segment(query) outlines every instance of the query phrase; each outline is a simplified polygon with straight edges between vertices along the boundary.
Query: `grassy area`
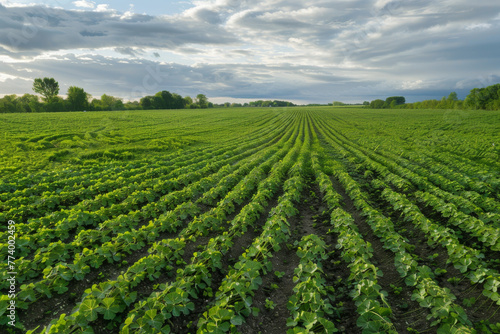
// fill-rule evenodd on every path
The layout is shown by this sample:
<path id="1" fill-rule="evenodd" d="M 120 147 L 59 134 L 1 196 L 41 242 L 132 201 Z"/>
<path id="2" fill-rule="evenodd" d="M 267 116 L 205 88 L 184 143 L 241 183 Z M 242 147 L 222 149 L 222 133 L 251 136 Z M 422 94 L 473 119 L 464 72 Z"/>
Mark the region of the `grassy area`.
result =
<path id="1" fill-rule="evenodd" d="M 193 145 L 208 145 L 226 142 L 249 135 L 275 115 L 285 114 L 289 111 L 317 111 L 340 126 L 346 135 L 373 148 L 380 144 L 389 143 L 412 149 L 424 146 L 452 151 L 469 156 L 474 159 L 488 158 L 489 162 L 499 158 L 500 141 L 498 136 L 500 120 L 500 115 L 494 111 L 432 110 L 377 110 L 361 108 L 321 107 L 296 107 L 292 108 L 254 108 L 191 110 L 133 111 L 23 114 L 0 114 L 0 175 L 8 175 L 13 171 L 35 171 L 41 169 L 55 169 L 67 164 L 80 165 L 90 158 L 100 158 L 107 160 L 121 157 L 111 154 L 127 152 L 121 159 L 141 158 L 167 151 Z"/>
<path id="2" fill-rule="evenodd" d="M 152 154 L 161 154 L 173 150 L 195 145 L 208 145 L 227 142 L 248 135 L 275 114 L 285 113 L 286 109 L 276 109 L 270 112 L 269 109 L 212 109 L 208 110 L 121 111 L 109 112 L 48 113 L 32 114 L 0 114 L 0 154 L 1 175 L 9 175 L 12 171 L 31 172 L 43 169 L 52 170 L 68 165 L 80 165 L 97 158 L 102 161 L 121 157 L 111 154 L 127 152 L 121 159 L 140 159 Z"/>

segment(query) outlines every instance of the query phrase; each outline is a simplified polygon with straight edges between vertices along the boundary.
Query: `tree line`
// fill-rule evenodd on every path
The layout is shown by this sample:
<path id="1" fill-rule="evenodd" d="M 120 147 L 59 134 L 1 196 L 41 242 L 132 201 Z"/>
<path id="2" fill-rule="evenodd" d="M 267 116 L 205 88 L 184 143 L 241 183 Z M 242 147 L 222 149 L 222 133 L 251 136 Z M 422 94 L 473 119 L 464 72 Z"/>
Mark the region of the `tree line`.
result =
<path id="1" fill-rule="evenodd" d="M 159 92 L 154 95 L 142 97 L 139 101 L 133 101 L 125 102 L 120 98 L 104 94 L 99 98 L 94 98 L 82 88 L 74 86 L 68 88 L 66 100 L 59 96 L 59 83 L 53 78 L 36 78 L 33 83 L 33 91 L 43 97 L 32 94 L 25 94 L 21 96 L 13 95 L 7 95 L 0 99 L 0 113 L 52 112 L 75 111 L 97 111 L 130 110 L 175 109 L 186 109 L 222 107 L 279 107 L 296 106 L 292 102 L 275 100 L 259 100 L 243 104 L 239 103 L 212 104 L 204 94 L 198 94 L 194 99 L 189 96 L 182 97 L 181 95 L 164 90 Z"/>
<path id="2" fill-rule="evenodd" d="M 212 104 L 204 94 L 198 94 L 194 99 L 189 96 L 182 97 L 178 94 L 165 91 L 161 91 L 151 96 L 142 97 L 139 101 L 131 101 L 123 103 L 123 99 L 104 94 L 99 99 L 91 97 L 83 88 L 72 86 L 68 88 L 66 100 L 59 96 L 59 83 L 53 78 L 36 78 L 33 83 L 33 92 L 42 95 L 41 100 L 38 95 L 26 94 L 21 96 L 13 95 L 7 95 L 0 99 L 0 113 L 35 112 L 90 111 L 135 110 L 201 108 L 226 107 L 286 107 L 297 106 L 291 102 L 275 100 L 259 100 L 247 103 L 234 103 Z M 377 99 L 370 102 L 366 101 L 362 104 L 368 108 L 378 109 L 389 108 L 420 109 L 463 109 L 500 110 L 500 83 L 482 88 L 474 88 L 464 100 L 459 100 L 456 92 L 450 93 L 448 97 L 444 97 L 440 100 L 426 100 L 407 104 L 404 96 L 394 96 L 384 99 Z M 339 106 L 347 105 L 337 100 L 328 105 Z"/>
<path id="3" fill-rule="evenodd" d="M 391 97 L 388 97 L 385 101 L 380 99 L 378 99 L 374 100 L 369 103 L 369 107 L 374 109 L 391 108 L 395 108 L 400 105 L 404 105 L 406 101 L 404 97 L 400 96 L 395 96 Z M 363 104 L 367 105 L 366 102 Z"/>
<path id="4" fill-rule="evenodd" d="M 294 103 L 286 101 L 274 100 L 256 100 L 258 101 L 254 101 L 242 103 L 234 103 L 226 102 L 222 104 L 214 104 L 214 107 L 224 107 L 228 108 L 241 107 L 289 107 L 296 106 Z"/>
<path id="5" fill-rule="evenodd" d="M 36 78 L 33 83 L 33 91 L 38 94 L 42 95 L 42 98 L 33 94 L 25 94 L 21 96 L 13 95 L 7 95 L 0 99 L 0 113 L 33 112 L 53 112 L 76 111 L 100 111 L 123 110 L 142 110 L 159 109 L 210 108 L 214 106 L 207 98 L 204 94 L 198 94 L 194 99 L 189 96 L 182 97 L 178 94 L 165 91 L 158 92 L 153 96 L 146 96 L 137 101 L 124 102 L 119 98 L 104 94 L 99 98 L 94 98 L 82 88 L 74 86 L 68 88 L 66 100 L 59 96 L 59 83 L 53 78 Z"/>
<path id="6" fill-rule="evenodd" d="M 375 109 L 390 108 L 415 109 L 463 109 L 486 110 L 500 110 L 500 83 L 482 88 L 473 88 L 464 100 L 459 100 L 456 92 L 451 92 L 447 97 L 445 96 L 440 100 L 433 99 L 410 103 L 405 103 L 405 97 L 390 97 L 385 100 L 378 99 L 373 101 L 364 103 L 367 107 Z"/>

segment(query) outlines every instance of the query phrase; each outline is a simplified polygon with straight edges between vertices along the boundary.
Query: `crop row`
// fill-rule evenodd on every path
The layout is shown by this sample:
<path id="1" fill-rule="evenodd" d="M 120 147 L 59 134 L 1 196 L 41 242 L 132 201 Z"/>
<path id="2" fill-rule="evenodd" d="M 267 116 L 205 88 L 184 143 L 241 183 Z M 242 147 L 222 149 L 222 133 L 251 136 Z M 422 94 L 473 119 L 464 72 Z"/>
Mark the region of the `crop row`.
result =
<path id="1" fill-rule="evenodd" d="M 262 178 L 262 172 L 270 169 L 270 166 L 278 161 L 282 154 L 275 154 L 271 160 L 259 165 L 259 158 L 252 163 L 260 166 L 251 172 L 240 182 L 241 186 L 236 188 L 217 204 L 219 205 L 198 218 L 195 218 L 179 235 L 179 239 L 171 240 L 189 240 L 201 235 L 205 235 L 216 228 L 216 226 L 222 224 L 225 217 L 234 210 L 234 205 L 239 204 L 247 197 L 249 192 L 256 186 L 256 182 Z M 139 271 L 145 268 L 149 268 L 149 264 L 156 263 L 160 260 L 168 265 L 169 260 L 162 258 L 155 258 L 154 249 L 150 249 L 150 255 L 146 258 L 139 261 L 134 265 L 129 268 L 130 274 L 121 279 L 120 289 L 112 289 L 106 293 L 106 298 L 115 297 L 112 304 L 117 305 L 121 299 L 121 307 L 114 310 L 121 310 L 126 307 L 129 300 L 127 296 L 135 294 L 129 292 L 129 289 L 136 285 L 143 279 L 145 275 L 137 275 Z M 94 299 L 96 292 L 92 293 L 92 289 L 107 289 L 109 282 L 103 282 L 100 287 L 94 286 L 84 297 L 70 317 L 65 317 L 62 321 L 68 326 L 75 323 L 71 319 L 79 323 L 85 319 L 92 321 L 98 312 L 96 311 L 87 312 L 87 306 L 91 306 L 90 310 L 94 310 L 93 306 L 95 303 Z M 274 167 L 271 172 L 272 177 L 271 180 L 263 181 L 261 189 L 277 189 L 282 175 L 281 169 L 286 168 L 286 164 L 281 164 L 283 167 L 275 169 Z M 151 280 L 159 275 L 159 271 L 164 270 L 165 267 L 156 265 L 149 276 Z M 130 280 L 132 283 L 128 287 L 123 282 L 132 277 L 138 277 Z M 249 207 L 258 210 L 262 210 L 262 205 L 254 205 Z M 290 149 L 289 145 L 285 145 L 280 152 L 286 152 Z M 248 212 L 244 214 L 245 219 L 256 213 Z M 204 262 L 197 266 L 193 265 L 193 268 L 204 268 Z M 177 253 L 182 252 L 183 246 L 175 248 Z M 104 310 L 102 305 L 98 303 L 97 310 Z M 112 318 L 109 310 L 106 314 L 107 319 Z M 207 192 L 208 196 L 213 196 L 212 192 Z M 267 197 L 261 197 L 260 201 L 264 201 Z M 179 260 L 173 257 L 172 261 L 176 262 Z M 111 299 L 107 299 L 104 303 L 109 303 Z M 274 184 L 273 188 L 268 187 Z M 202 276 L 206 272 L 201 272 Z M 81 315 L 86 314 L 88 317 Z M 227 240 L 226 244 L 231 240 Z M 164 249 L 163 245 L 160 249 Z"/>

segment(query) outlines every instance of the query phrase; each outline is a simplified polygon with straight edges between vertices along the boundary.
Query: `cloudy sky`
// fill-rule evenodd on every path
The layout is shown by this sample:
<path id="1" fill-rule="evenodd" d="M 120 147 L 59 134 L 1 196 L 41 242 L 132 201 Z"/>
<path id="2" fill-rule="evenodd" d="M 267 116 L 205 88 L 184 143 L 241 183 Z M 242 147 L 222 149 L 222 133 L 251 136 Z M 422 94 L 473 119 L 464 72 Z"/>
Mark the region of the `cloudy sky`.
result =
<path id="1" fill-rule="evenodd" d="M 497 0 L 448 0 L 436 1 L 424 0 L 402 1 L 380 0 L 208 0 L 142 1 L 94 0 L 64 1 L 0 0 L 0 95 L 31 93 L 33 78 L 54 77 L 60 84 L 62 95 L 71 86 L 79 86 L 97 98 L 104 93 L 128 99 L 134 99 L 163 90 L 191 96 L 203 93 L 213 102 L 280 99 L 303 103 L 325 103 L 333 101 L 358 102 L 402 94 L 410 101 L 441 97 L 455 90 L 462 99 L 471 89 L 500 82 L 500 5 Z"/>

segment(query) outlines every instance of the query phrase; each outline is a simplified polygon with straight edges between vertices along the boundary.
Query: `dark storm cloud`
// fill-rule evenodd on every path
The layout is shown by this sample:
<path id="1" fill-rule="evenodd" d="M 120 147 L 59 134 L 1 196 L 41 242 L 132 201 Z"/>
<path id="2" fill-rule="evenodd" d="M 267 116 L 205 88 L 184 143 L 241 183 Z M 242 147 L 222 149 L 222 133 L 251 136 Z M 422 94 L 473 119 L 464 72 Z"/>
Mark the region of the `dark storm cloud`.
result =
<path id="1" fill-rule="evenodd" d="M 144 54 L 144 51 L 139 49 L 129 48 L 131 47 L 126 47 L 124 48 L 115 48 L 114 51 L 123 55 L 128 55 L 132 57 L 136 57 L 141 55 Z"/>

